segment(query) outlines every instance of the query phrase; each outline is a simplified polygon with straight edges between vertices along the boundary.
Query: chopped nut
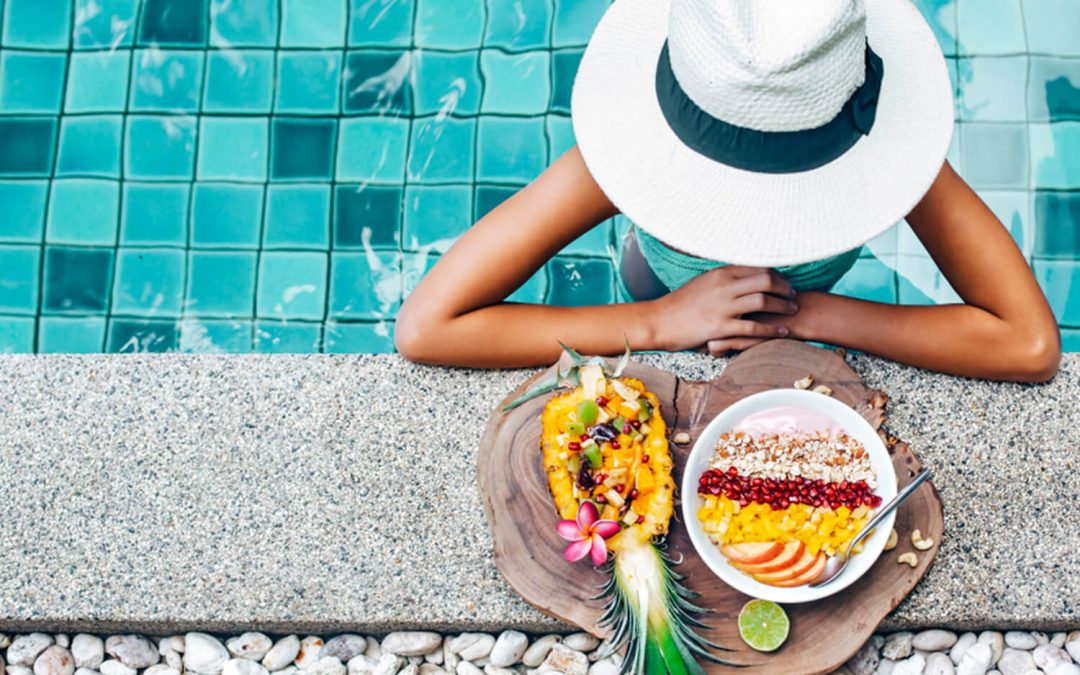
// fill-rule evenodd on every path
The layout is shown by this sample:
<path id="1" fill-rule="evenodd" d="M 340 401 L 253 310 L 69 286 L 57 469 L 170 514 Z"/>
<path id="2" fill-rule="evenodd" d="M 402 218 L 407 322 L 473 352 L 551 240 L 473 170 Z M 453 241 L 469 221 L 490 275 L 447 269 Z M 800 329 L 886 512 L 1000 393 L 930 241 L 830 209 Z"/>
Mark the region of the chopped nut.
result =
<path id="1" fill-rule="evenodd" d="M 890 533 L 887 541 L 884 547 L 884 551 L 889 551 L 893 549 L 897 546 L 898 542 L 898 534 L 894 527 Z"/>
<path id="2" fill-rule="evenodd" d="M 691 439 L 689 434 L 685 432 L 679 432 L 674 435 L 673 440 L 674 444 L 682 445 L 689 444 Z"/>
<path id="3" fill-rule="evenodd" d="M 897 559 L 898 564 L 906 564 L 913 568 L 917 566 L 918 562 L 918 556 L 913 552 L 908 552 L 901 554 Z"/>
<path id="4" fill-rule="evenodd" d="M 808 374 L 808 375 L 801 379 L 797 380 L 793 383 L 794 388 L 799 389 L 809 389 L 813 384 L 814 379 L 812 374 Z"/>
<path id="5" fill-rule="evenodd" d="M 917 549 L 923 551 L 930 549 L 935 543 L 933 539 L 924 539 L 921 534 L 920 530 L 917 529 L 912 532 L 911 539 L 913 546 Z"/>
<path id="6" fill-rule="evenodd" d="M 822 394 L 826 396 L 831 396 L 833 392 L 831 388 L 825 385 L 818 385 L 813 387 L 812 391 L 816 393 Z"/>

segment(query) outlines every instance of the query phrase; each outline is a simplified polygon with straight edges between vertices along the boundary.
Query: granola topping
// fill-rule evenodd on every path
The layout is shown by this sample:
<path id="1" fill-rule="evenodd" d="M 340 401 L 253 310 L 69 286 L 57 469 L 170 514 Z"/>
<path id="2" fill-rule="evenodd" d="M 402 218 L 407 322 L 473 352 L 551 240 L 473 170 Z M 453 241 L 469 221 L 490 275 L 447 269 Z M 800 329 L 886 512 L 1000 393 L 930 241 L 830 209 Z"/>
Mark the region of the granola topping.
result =
<path id="1" fill-rule="evenodd" d="M 869 455 L 860 443 L 843 432 L 824 431 L 790 434 L 749 434 L 737 431 L 720 435 L 711 468 L 726 470 L 734 466 L 739 475 L 755 478 L 791 479 L 797 477 L 828 482 L 864 482 L 871 488 L 877 488 L 876 477 L 870 463 Z"/>

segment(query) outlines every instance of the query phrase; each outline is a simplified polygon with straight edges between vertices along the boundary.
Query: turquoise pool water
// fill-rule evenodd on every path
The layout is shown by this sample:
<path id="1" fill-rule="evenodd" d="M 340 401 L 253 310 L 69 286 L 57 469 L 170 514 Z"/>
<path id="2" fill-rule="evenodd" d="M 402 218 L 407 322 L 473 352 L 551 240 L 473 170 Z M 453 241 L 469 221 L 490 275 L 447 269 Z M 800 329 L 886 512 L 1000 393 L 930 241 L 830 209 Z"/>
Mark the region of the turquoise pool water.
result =
<path id="1" fill-rule="evenodd" d="M 0 0 L 0 351 L 390 352 L 395 314 L 404 296 L 457 236 L 573 144 L 568 98 L 576 65 L 607 0 Z M 955 80 L 958 123 L 950 158 L 1010 229 L 1043 285 L 1062 324 L 1066 350 L 1080 350 L 1080 4 L 1073 0 L 921 0 L 918 4 L 935 28 Z M 891 302 L 950 302 L 956 297 L 905 224 L 900 224 L 869 245 L 836 291 Z M 514 295 L 519 300 L 579 305 L 614 298 L 612 250 L 625 225 L 616 220 L 577 240 Z"/>

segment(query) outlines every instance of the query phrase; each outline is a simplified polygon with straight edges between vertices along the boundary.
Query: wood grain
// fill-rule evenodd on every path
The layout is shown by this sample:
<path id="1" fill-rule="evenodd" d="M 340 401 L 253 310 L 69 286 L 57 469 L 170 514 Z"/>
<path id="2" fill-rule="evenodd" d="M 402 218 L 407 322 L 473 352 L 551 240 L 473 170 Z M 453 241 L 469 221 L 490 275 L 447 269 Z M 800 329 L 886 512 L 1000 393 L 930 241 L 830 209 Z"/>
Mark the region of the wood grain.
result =
<path id="1" fill-rule="evenodd" d="M 898 511 L 895 527 L 901 536 L 897 548 L 884 554 L 862 579 L 838 594 L 816 602 L 785 606 L 792 625 L 787 644 L 771 655 L 748 649 L 737 634 L 736 615 L 749 598 L 726 585 L 703 564 L 691 545 L 677 505 L 668 538 L 669 550 L 685 559 L 677 570 L 688 575 L 687 585 L 701 595 L 697 603 L 711 611 L 705 621 L 714 627 L 705 634 L 711 640 L 732 650 L 723 656 L 741 665 L 737 668 L 707 665 L 707 673 L 826 673 L 848 660 L 871 635 L 882 619 L 912 590 L 931 565 L 938 547 L 919 553 L 919 565 L 913 568 L 895 563 L 898 554 L 913 550 L 909 536 L 913 527 L 940 543 L 944 525 L 942 507 L 936 488 L 928 481 Z M 494 542 L 496 565 L 513 588 L 540 611 L 603 636 L 595 623 L 601 611 L 600 602 L 589 600 L 604 577 L 589 565 L 567 565 L 560 556 L 564 545 L 555 532 L 557 517 L 546 483 L 540 448 L 540 413 L 549 396 L 539 397 L 505 414 L 500 409 L 540 377 L 542 373 L 522 384 L 493 412 L 482 439 L 478 459 L 479 485 Z M 680 485 L 684 462 L 696 436 L 720 411 L 743 397 L 767 389 L 789 387 L 798 379 L 812 373 L 816 383 L 831 387 L 835 398 L 852 406 L 878 428 L 892 456 L 901 488 L 922 468 L 911 448 L 882 431 L 887 395 L 866 386 L 839 354 L 792 341 L 772 341 L 748 350 L 733 360 L 718 379 L 708 382 L 685 381 L 659 369 L 632 362 L 625 375 L 640 378 L 658 397 L 672 434 L 687 432 L 693 441 L 685 446 L 673 446 L 676 485 Z"/>

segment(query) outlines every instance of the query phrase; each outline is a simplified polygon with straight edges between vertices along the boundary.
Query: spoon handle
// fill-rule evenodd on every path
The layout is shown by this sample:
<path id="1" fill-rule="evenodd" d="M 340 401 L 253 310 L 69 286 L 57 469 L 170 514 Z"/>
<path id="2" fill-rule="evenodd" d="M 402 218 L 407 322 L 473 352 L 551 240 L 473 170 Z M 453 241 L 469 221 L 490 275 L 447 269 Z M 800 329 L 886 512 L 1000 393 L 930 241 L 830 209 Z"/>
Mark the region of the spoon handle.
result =
<path id="1" fill-rule="evenodd" d="M 845 557 L 850 557 L 852 549 L 870 533 L 893 511 L 913 493 L 920 485 L 931 477 L 932 473 L 929 469 L 924 469 L 912 479 L 908 485 L 898 492 L 896 496 L 881 508 L 877 512 L 855 538 L 851 540 L 846 550 Z"/>

